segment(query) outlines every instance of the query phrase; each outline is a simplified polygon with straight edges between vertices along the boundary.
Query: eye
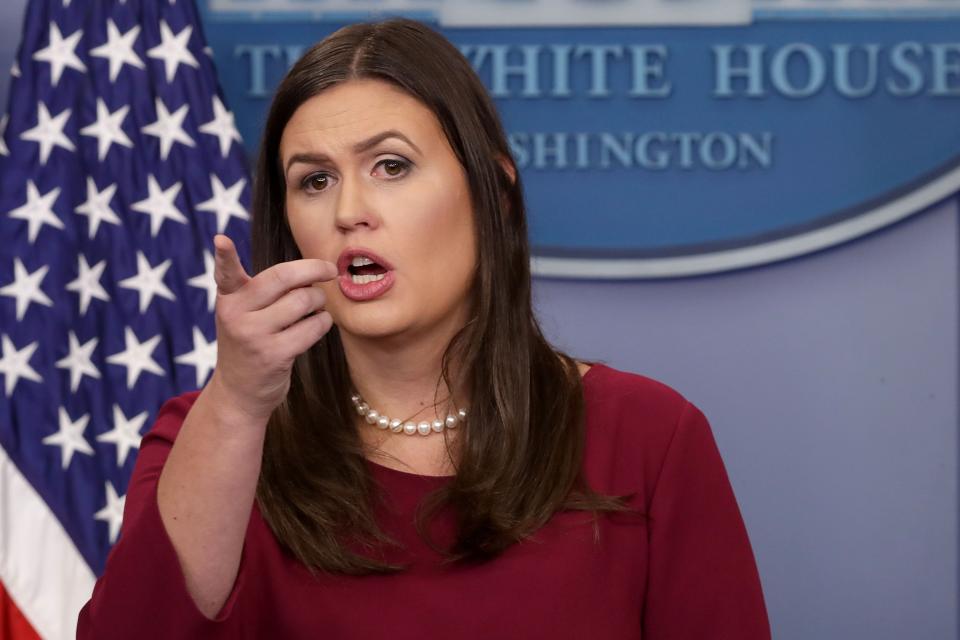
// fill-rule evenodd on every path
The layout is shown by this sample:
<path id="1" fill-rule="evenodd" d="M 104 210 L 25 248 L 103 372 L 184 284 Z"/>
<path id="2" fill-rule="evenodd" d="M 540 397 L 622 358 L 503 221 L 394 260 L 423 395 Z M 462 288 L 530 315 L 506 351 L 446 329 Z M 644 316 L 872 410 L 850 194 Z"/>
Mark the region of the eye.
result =
<path id="1" fill-rule="evenodd" d="M 409 170 L 411 163 L 405 160 L 393 158 L 385 159 L 377 163 L 377 167 L 383 167 L 383 170 L 386 175 L 392 178 L 396 178 L 405 174 Z"/>
<path id="2" fill-rule="evenodd" d="M 304 178 L 301 183 L 301 189 L 308 191 L 317 192 L 325 190 L 330 185 L 330 176 L 325 173 L 313 173 Z"/>

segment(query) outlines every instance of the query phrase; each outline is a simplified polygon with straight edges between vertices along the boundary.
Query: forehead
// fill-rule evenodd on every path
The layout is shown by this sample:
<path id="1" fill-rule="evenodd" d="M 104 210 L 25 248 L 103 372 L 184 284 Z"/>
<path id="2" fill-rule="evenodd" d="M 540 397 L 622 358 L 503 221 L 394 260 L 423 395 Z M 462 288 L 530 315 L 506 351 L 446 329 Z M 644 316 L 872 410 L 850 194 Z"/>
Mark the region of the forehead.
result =
<path id="1" fill-rule="evenodd" d="M 398 87 L 382 80 L 362 79 L 338 84 L 307 100 L 296 110 L 284 128 L 280 143 L 281 159 L 293 153 L 321 148 L 331 150 L 349 146 L 384 130 L 395 129 L 405 134 L 418 144 L 445 139 L 440 125 L 433 113 L 418 100 Z"/>

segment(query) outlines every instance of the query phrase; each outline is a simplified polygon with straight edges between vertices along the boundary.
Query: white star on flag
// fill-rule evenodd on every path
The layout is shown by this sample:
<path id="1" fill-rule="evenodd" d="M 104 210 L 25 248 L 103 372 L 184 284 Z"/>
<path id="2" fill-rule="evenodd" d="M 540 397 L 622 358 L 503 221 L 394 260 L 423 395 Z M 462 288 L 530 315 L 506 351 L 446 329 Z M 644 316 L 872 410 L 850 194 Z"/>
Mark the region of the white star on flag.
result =
<path id="1" fill-rule="evenodd" d="M 202 29 L 202 2 L 162 0 L 15 0 L 28 7 L 22 25 L 10 25 L 10 103 L 0 111 L 0 221 L 7 231 L 0 269 L 0 396 L 10 410 L 0 417 L 0 460 L 13 459 L 13 483 L 29 491 L 8 492 L 0 479 L 0 559 L 15 558 L 20 593 L 37 596 L 16 601 L 42 638 L 75 637 L 81 601 L 64 595 L 90 594 L 97 577 L 103 575 L 112 543 L 135 532 L 121 518 L 137 457 L 150 454 L 148 431 L 165 401 L 197 389 L 217 373 L 215 257 L 211 238 L 219 226 L 236 238 L 240 259 L 248 265 L 251 181 L 241 139 L 239 114 L 231 113 Z M 3 637 L 3 590 L 0 584 L 0 633 Z M 22 497 L 33 502 L 18 511 Z"/>
<path id="2" fill-rule="evenodd" d="M 122 226 L 121 220 L 112 209 L 109 204 L 117 189 L 116 183 L 105 187 L 102 191 L 98 190 L 93 177 L 87 176 L 86 181 L 87 185 L 87 201 L 75 209 L 76 214 L 89 216 L 89 238 L 93 239 L 101 222 Z"/>
<path id="3" fill-rule="evenodd" d="M 107 504 L 93 516 L 94 518 L 108 523 L 109 529 L 109 537 L 111 545 L 115 543 L 122 525 L 123 513 L 126 496 L 118 496 L 112 484 L 109 481 L 105 483 Z"/>
<path id="4" fill-rule="evenodd" d="M 161 159 L 165 161 L 175 141 L 190 147 L 195 147 L 195 141 L 182 129 L 182 124 L 189 111 L 189 105 L 185 103 L 175 112 L 171 114 L 166 108 L 161 99 L 157 97 L 155 101 L 156 105 L 157 121 L 143 127 L 142 132 L 159 138 Z"/>
<path id="5" fill-rule="evenodd" d="M 24 378 L 35 382 L 42 383 L 42 377 L 30 366 L 29 361 L 39 344 L 38 340 L 18 351 L 8 335 L 2 335 L 2 357 L 0 357 L 0 372 L 5 376 L 5 391 L 7 398 L 11 396 L 20 378 Z"/>
<path id="6" fill-rule="evenodd" d="M 49 265 L 44 265 L 32 273 L 28 273 L 19 257 L 14 257 L 14 282 L 1 288 L 0 295 L 16 298 L 16 317 L 18 322 L 22 320 L 31 302 L 35 302 L 52 308 L 54 302 L 41 290 L 41 282 L 49 270 Z"/>
<path id="7" fill-rule="evenodd" d="M 249 215 L 244 207 L 240 202 L 241 193 L 246 183 L 245 179 L 240 179 L 227 190 L 216 174 L 211 174 L 210 178 L 212 193 L 212 198 L 196 205 L 196 209 L 215 213 L 217 221 L 217 233 L 224 233 L 231 216 L 237 217 L 243 220 L 249 220 Z"/>
<path id="8" fill-rule="evenodd" d="M 164 220 L 170 219 L 183 224 L 188 224 L 188 220 L 175 205 L 174 202 L 182 186 L 180 182 L 175 183 L 165 190 L 161 189 L 156 179 L 151 173 L 148 177 L 148 197 L 131 205 L 131 209 L 150 215 L 151 222 L 151 236 L 156 237 Z"/>
<path id="9" fill-rule="evenodd" d="M 6 113 L 0 119 L 0 155 L 6 156 L 9 155 L 9 150 L 6 144 L 5 139 L 5 132 L 9 117 Z"/>
<path id="10" fill-rule="evenodd" d="M 176 297 L 163 282 L 164 275 L 172 264 L 172 259 L 168 259 L 156 267 L 152 267 L 143 253 L 138 250 L 137 257 L 138 273 L 134 276 L 121 280 L 118 284 L 122 287 L 136 290 L 139 294 L 140 308 L 140 313 L 144 313 L 148 307 L 154 296 L 158 295 L 172 301 L 176 301 Z"/>
<path id="11" fill-rule="evenodd" d="M 56 367 L 70 370 L 71 386 L 71 392 L 76 393 L 83 375 L 87 375 L 95 379 L 100 379 L 100 372 L 92 362 L 91 356 L 98 343 L 98 338 L 93 338 L 86 343 L 81 345 L 75 333 L 71 330 L 68 335 L 69 339 L 69 354 L 65 357 L 56 362 Z"/>
<path id="12" fill-rule="evenodd" d="M 38 102 L 38 124 L 34 127 L 23 132 L 19 137 L 24 140 L 37 142 L 40 146 L 40 164 L 45 165 L 54 147 L 58 146 L 71 151 L 75 151 L 75 147 L 70 139 L 64 134 L 63 129 L 73 110 L 67 108 L 55 117 L 51 116 L 45 104 Z"/>
<path id="13" fill-rule="evenodd" d="M 60 187 L 56 187 L 42 196 L 33 181 L 28 179 L 27 188 L 27 203 L 9 212 L 10 217 L 24 220 L 28 222 L 28 241 L 33 244 L 41 228 L 45 224 L 63 230 L 65 225 L 53 211 L 53 205 L 60 193 Z"/>
<path id="14" fill-rule="evenodd" d="M 161 376 L 165 375 L 165 371 L 152 358 L 152 353 L 161 339 L 161 335 L 157 334 L 143 343 L 139 342 L 131 327 L 126 327 L 125 332 L 125 350 L 107 357 L 106 362 L 127 367 L 127 389 L 132 389 L 143 370 Z"/>
<path id="15" fill-rule="evenodd" d="M 227 157 L 233 141 L 242 142 L 241 136 L 235 125 L 234 115 L 228 110 L 227 110 L 218 96 L 214 96 L 212 102 L 214 113 L 214 119 L 200 126 L 199 131 L 203 133 L 218 137 L 219 146 L 222 157 Z"/>
<path id="16" fill-rule="evenodd" d="M 180 63 L 186 64 L 195 68 L 199 68 L 199 63 L 188 48 L 188 42 L 192 33 L 192 26 L 187 26 L 175 36 L 165 20 L 161 20 L 160 26 L 161 34 L 161 44 L 147 50 L 148 57 L 164 61 L 167 83 L 172 82 Z"/>
<path id="17" fill-rule="evenodd" d="M 136 25 L 126 32 L 121 34 L 112 19 L 108 19 L 107 24 L 108 39 L 106 43 L 90 50 L 90 55 L 109 59 L 109 78 L 111 83 L 115 82 L 124 63 L 140 69 L 144 69 L 145 65 L 139 56 L 134 52 L 134 44 L 140 32 L 140 26 Z"/>
<path id="18" fill-rule="evenodd" d="M 82 36 L 82 30 L 77 30 L 67 38 L 63 38 L 58 26 L 55 22 L 51 22 L 49 32 L 49 42 L 48 46 L 35 52 L 32 57 L 36 60 L 48 62 L 51 66 L 51 76 L 53 86 L 57 86 L 60 78 L 65 68 L 69 67 L 84 73 L 87 69 L 77 56 L 74 50 Z"/>
<path id="19" fill-rule="evenodd" d="M 217 356 L 217 340 L 207 342 L 203 334 L 198 327 L 193 327 L 193 340 L 194 350 L 175 358 L 175 362 L 195 367 L 197 388 L 201 388 L 205 382 L 210 372 L 215 368 Z"/>
<path id="20" fill-rule="evenodd" d="M 59 407 L 59 431 L 42 439 L 42 444 L 61 447 L 61 461 L 63 470 L 68 468 L 74 453 L 78 452 L 90 456 L 94 456 L 94 450 L 82 435 L 89 422 L 90 414 L 84 414 L 75 423 L 71 420 L 65 408 Z"/>
<path id="21" fill-rule="evenodd" d="M 214 277 L 215 263 L 215 257 L 208 251 L 204 251 L 203 257 L 205 269 L 204 273 L 189 279 L 187 283 L 191 286 L 206 290 L 208 303 L 208 311 L 214 312 L 216 299 L 218 288 Z"/>
<path id="22" fill-rule="evenodd" d="M 93 267 L 90 267 L 84 255 L 80 254 L 78 258 L 78 277 L 66 285 L 66 290 L 78 292 L 80 297 L 79 307 L 81 316 L 85 315 L 90 302 L 94 298 L 109 302 L 110 298 L 99 281 L 107 265 L 106 258 Z"/>
<path id="23" fill-rule="evenodd" d="M 98 160 L 103 161 L 107 154 L 112 144 L 116 143 L 132 149 L 133 143 L 123 130 L 122 123 L 129 110 L 129 105 L 123 106 L 111 114 L 102 98 L 97 98 L 97 117 L 96 121 L 80 130 L 81 135 L 96 137 L 98 142 Z"/>
<path id="24" fill-rule="evenodd" d="M 134 448 L 139 449 L 142 437 L 140 432 L 148 416 L 148 412 L 144 411 L 133 418 L 127 419 L 119 406 L 115 404 L 113 408 L 114 426 L 112 430 L 100 435 L 95 439 L 99 442 L 108 442 L 117 446 L 117 467 L 122 467 L 130 450 Z"/>

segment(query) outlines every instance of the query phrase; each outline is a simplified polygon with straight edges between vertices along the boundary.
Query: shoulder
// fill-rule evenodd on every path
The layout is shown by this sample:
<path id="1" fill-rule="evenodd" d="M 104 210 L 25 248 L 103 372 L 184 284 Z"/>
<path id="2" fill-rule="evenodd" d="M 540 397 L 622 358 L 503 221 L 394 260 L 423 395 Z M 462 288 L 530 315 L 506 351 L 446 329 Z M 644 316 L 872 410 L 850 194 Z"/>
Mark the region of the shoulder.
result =
<path id="1" fill-rule="evenodd" d="M 583 378 L 584 391 L 588 414 L 618 415 L 626 411 L 637 411 L 648 417 L 675 417 L 688 405 L 688 400 L 678 391 L 661 381 L 640 374 L 623 371 L 601 363 L 595 363 Z"/>
<path id="2" fill-rule="evenodd" d="M 623 371 L 598 363 L 593 366 L 584 378 L 586 426 L 585 468 L 595 490 L 624 492 L 638 490 L 649 495 L 676 434 L 683 424 L 692 420 L 705 420 L 697 407 L 678 391 L 665 383 L 644 375 Z"/>

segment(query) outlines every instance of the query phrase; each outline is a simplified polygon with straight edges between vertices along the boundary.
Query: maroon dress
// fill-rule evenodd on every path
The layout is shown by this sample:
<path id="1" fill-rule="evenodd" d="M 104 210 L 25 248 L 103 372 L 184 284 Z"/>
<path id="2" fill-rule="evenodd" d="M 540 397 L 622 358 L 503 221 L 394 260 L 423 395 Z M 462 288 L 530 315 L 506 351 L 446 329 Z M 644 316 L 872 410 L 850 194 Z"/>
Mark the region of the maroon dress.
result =
<path id="1" fill-rule="evenodd" d="M 369 462 L 369 469 L 388 494 L 387 507 L 377 511 L 382 527 L 407 549 L 388 559 L 410 561 L 411 568 L 397 575 L 352 577 L 310 573 L 280 547 L 255 506 L 248 527 L 238 576 L 229 598 L 214 621 L 201 614 L 188 594 L 178 560 L 158 513 L 156 491 L 160 471 L 197 392 L 168 400 L 143 441 L 126 497 L 123 532 L 79 618 L 78 637 L 83 640 L 122 638 L 273 638 L 394 640 L 448 638 L 485 640 L 551 638 L 630 640 L 767 640 L 770 633 L 761 586 L 747 532 L 708 422 L 700 411 L 672 389 L 654 380 L 597 364 L 584 377 L 587 424 L 585 470 L 590 487 L 609 496 L 637 492 L 630 505 L 647 513 L 650 520 L 618 515 L 600 517 L 600 543 L 595 542 L 589 512 L 559 512 L 532 538 L 516 544 L 487 564 L 447 567 L 416 535 L 412 516 L 418 499 L 450 478 L 413 475 Z M 441 544 L 453 540 L 453 514 L 444 511 L 431 530 Z"/>

